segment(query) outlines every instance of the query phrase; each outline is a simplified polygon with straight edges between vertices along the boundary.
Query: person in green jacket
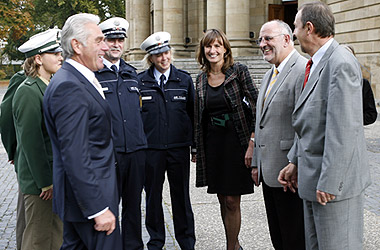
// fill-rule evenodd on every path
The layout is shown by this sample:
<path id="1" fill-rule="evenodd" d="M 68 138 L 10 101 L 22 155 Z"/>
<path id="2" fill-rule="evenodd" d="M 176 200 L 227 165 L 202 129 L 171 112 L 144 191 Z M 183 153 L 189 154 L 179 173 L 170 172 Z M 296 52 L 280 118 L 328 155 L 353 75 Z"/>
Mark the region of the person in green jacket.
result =
<path id="1" fill-rule="evenodd" d="M 51 29 L 31 37 L 26 43 L 19 47 L 19 51 L 25 53 L 26 59 L 23 65 L 26 77 L 25 81 L 18 87 L 14 95 L 12 103 L 12 110 L 17 143 L 14 159 L 19 185 L 24 198 L 25 210 L 25 217 L 26 225 L 23 236 L 21 250 L 58 250 L 62 244 L 63 238 L 63 224 L 57 215 L 53 213 L 52 208 L 53 185 L 52 168 L 52 161 L 53 157 L 51 143 L 45 125 L 42 108 L 43 100 L 43 96 L 51 77 L 61 66 L 62 62 L 61 49 L 59 43 L 60 29 Z"/>
<path id="2" fill-rule="evenodd" d="M 0 127 L 1 139 L 8 156 L 8 160 L 10 164 L 14 164 L 14 156 L 16 149 L 17 144 L 13 118 L 12 111 L 12 103 L 15 92 L 19 86 L 26 78 L 25 74 L 23 70 L 21 70 L 13 75 L 10 81 L 7 89 L 0 106 Z M 18 192 L 16 224 L 16 249 L 21 250 L 22 240 L 23 233 L 25 228 L 25 210 L 23 196 L 20 190 Z"/>

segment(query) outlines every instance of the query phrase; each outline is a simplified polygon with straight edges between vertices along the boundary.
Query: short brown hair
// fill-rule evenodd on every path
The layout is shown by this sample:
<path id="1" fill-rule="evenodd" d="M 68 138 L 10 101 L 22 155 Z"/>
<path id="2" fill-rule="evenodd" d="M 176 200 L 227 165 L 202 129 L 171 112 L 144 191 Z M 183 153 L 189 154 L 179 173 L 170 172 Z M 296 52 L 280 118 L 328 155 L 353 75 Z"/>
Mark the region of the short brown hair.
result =
<path id="1" fill-rule="evenodd" d="M 323 2 L 317 1 L 305 3 L 298 8 L 298 11 L 302 11 L 301 14 L 301 21 L 304 28 L 306 23 L 310 22 L 314 25 L 315 29 L 315 33 L 322 38 L 336 35 L 335 34 L 335 19 L 331 10 L 329 6 Z"/>
<path id="2" fill-rule="evenodd" d="M 38 71 L 40 67 L 41 66 L 37 64 L 35 60 L 36 56 L 36 55 L 33 56 L 28 58 L 24 61 L 23 68 L 26 76 L 30 76 L 35 78 L 36 77 L 38 76 Z"/>
<path id="3" fill-rule="evenodd" d="M 221 43 L 222 43 L 225 49 L 226 49 L 226 53 L 224 55 L 224 63 L 222 67 L 222 72 L 225 73 L 227 69 L 233 65 L 234 61 L 232 55 L 231 47 L 228 39 L 224 33 L 224 32 L 218 29 L 211 29 L 206 31 L 204 35 L 199 44 L 199 46 L 197 52 L 197 57 L 196 57 L 198 62 L 201 66 L 201 69 L 206 72 L 210 72 L 211 68 L 210 64 L 205 55 L 204 47 L 211 44 L 212 43 L 216 40 Z"/>

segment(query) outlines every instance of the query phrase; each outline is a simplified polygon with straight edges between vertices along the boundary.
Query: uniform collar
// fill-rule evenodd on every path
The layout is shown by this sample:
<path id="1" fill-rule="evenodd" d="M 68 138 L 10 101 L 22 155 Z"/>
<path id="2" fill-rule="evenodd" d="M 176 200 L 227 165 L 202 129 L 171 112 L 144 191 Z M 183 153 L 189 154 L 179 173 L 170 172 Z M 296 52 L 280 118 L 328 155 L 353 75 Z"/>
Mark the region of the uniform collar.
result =
<path id="1" fill-rule="evenodd" d="M 106 67 L 112 70 L 111 67 L 113 65 L 115 65 L 118 71 L 120 70 L 120 59 L 114 64 L 109 61 L 103 57 L 103 62 Z"/>
<path id="2" fill-rule="evenodd" d="M 153 72 L 154 77 L 157 82 L 159 83 L 160 81 L 160 76 L 161 78 L 162 73 L 160 72 L 154 67 Z M 169 78 L 171 70 L 171 67 L 169 67 L 169 69 L 165 72 L 162 74 L 164 74 L 166 78 L 165 79 L 165 84 Z"/>

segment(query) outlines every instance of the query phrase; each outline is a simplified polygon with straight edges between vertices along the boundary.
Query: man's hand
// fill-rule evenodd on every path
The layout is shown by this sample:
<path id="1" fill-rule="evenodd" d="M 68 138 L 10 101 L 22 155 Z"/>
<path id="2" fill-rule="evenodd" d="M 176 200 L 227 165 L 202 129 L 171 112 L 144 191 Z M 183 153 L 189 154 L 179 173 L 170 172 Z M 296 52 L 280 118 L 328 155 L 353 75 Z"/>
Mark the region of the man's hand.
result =
<path id="1" fill-rule="evenodd" d="M 252 167 L 251 174 L 251 175 L 253 182 L 254 180 L 255 186 L 259 186 L 258 173 L 258 168 L 254 167 L 253 169 Z"/>
<path id="2" fill-rule="evenodd" d="M 51 188 L 45 191 L 42 191 L 39 197 L 44 200 L 51 200 L 53 196 L 53 188 Z"/>
<path id="3" fill-rule="evenodd" d="M 196 163 L 196 155 L 197 154 L 193 153 L 191 155 L 191 162 Z"/>
<path id="4" fill-rule="evenodd" d="M 108 209 L 107 211 L 102 214 L 94 218 L 95 223 L 94 228 L 95 230 L 100 231 L 104 231 L 108 232 L 105 234 L 109 235 L 113 232 L 116 226 L 116 219 L 113 213 Z"/>
<path id="5" fill-rule="evenodd" d="M 297 178 L 298 170 L 296 165 L 292 163 L 290 163 L 280 171 L 278 178 L 279 183 L 284 187 L 284 192 L 286 192 L 288 187 L 293 193 L 295 193 L 297 188 L 298 188 L 298 180 Z"/>
<path id="6" fill-rule="evenodd" d="M 322 205 L 326 205 L 327 203 L 328 202 L 335 199 L 336 197 L 337 196 L 318 190 L 316 192 L 316 197 L 318 202 Z"/>

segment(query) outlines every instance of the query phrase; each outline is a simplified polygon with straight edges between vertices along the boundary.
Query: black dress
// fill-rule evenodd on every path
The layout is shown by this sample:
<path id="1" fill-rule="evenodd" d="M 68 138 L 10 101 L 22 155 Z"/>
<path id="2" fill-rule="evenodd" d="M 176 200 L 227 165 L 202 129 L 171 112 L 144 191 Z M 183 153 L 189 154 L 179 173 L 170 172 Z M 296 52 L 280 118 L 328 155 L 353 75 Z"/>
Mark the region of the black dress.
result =
<path id="1" fill-rule="evenodd" d="M 225 99 L 224 88 L 223 84 L 217 87 L 213 87 L 207 84 L 206 97 L 206 116 L 208 121 L 205 136 L 206 167 L 208 184 L 208 193 L 215 193 L 225 195 L 239 195 L 253 193 L 253 182 L 251 178 L 250 169 L 246 168 L 244 160 L 246 150 L 241 145 L 232 120 L 231 110 Z"/>

